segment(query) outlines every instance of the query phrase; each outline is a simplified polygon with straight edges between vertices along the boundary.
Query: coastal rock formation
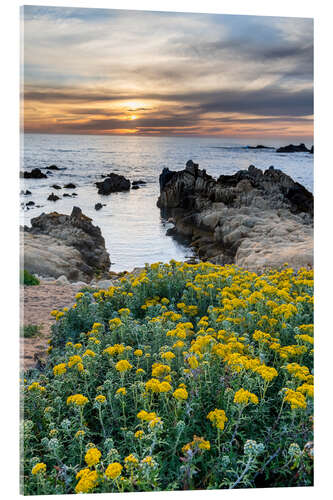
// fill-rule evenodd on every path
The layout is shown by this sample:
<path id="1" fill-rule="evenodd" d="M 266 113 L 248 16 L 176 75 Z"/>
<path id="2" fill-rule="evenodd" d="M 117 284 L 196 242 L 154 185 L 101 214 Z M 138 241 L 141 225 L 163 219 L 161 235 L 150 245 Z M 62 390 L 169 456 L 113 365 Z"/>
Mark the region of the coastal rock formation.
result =
<path id="1" fill-rule="evenodd" d="M 54 212 L 47 214 L 43 214 L 31 220 L 31 228 L 24 226 L 23 241 L 24 268 L 35 274 L 57 277 L 64 275 L 70 280 L 78 280 L 87 281 L 91 280 L 96 272 L 108 272 L 110 265 L 110 257 L 105 248 L 105 241 L 99 228 L 93 225 L 90 218 L 83 214 L 80 208 L 74 207 L 70 216 Z"/>
<path id="2" fill-rule="evenodd" d="M 64 188 L 69 189 L 75 189 L 76 187 L 76 185 L 72 183 L 69 183 L 65 185 L 64 184 Z"/>
<path id="3" fill-rule="evenodd" d="M 278 148 L 276 151 L 276 152 L 280 153 L 284 153 L 303 152 L 307 152 L 311 153 L 311 150 L 310 150 L 306 147 L 304 143 L 299 144 L 301 145 L 295 145 L 291 144 L 287 146 Z"/>
<path id="4" fill-rule="evenodd" d="M 52 201 L 56 201 L 60 199 L 59 197 L 52 192 L 48 197 L 47 200 Z"/>
<path id="5" fill-rule="evenodd" d="M 39 168 L 36 168 L 31 171 L 32 172 L 25 171 L 20 173 L 20 176 L 24 178 L 31 179 L 38 179 L 47 178 L 47 175 L 42 172 L 41 171 Z"/>
<path id="6" fill-rule="evenodd" d="M 174 232 L 191 238 L 192 244 L 201 259 L 221 264 L 233 263 L 258 271 L 267 267 L 278 267 L 286 262 L 296 267 L 313 264 L 313 195 L 303 187 L 281 171 L 271 167 L 264 172 L 252 165 L 246 170 L 242 170 L 233 175 L 222 175 L 216 180 L 190 160 L 183 171 L 175 172 L 164 169 L 160 177 L 160 196 L 157 203 L 165 217 L 171 217 L 175 225 Z"/>
<path id="7" fill-rule="evenodd" d="M 111 193 L 129 190 L 131 185 L 130 181 L 123 176 L 114 173 L 110 173 L 102 182 L 95 182 L 98 189 L 98 194 L 107 195 Z"/>

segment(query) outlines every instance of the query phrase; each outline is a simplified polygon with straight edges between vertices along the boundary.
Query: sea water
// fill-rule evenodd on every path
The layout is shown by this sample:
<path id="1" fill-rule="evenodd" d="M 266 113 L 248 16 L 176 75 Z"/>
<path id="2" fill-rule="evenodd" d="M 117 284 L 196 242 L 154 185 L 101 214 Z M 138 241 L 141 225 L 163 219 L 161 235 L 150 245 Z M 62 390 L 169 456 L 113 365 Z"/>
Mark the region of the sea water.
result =
<path id="1" fill-rule="evenodd" d="M 174 170 L 182 170 L 190 158 L 215 178 L 222 174 L 232 174 L 241 169 L 247 169 L 250 164 L 264 170 L 272 165 L 286 173 L 309 190 L 313 192 L 313 155 L 306 153 L 277 153 L 275 147 L 289 143 L 281 140 L 264 141 L 198 137 L 162 137 L 23 134 L 21 141 L 21 170 L 41 169 L 45 173 L 48 166 L 54 164 L 65 170 L 54 171 L 45 179 L 22 179 L 21 188 L 32 192 L 31 196 L 21 196 L 21 225 L 30 225 L 31 218 L 53 211 L 69 215 L 75 205 L 80 207 L 83 213 L 92 219 L 94 224 L 100 227 L 112 262 L 111 270 L 116 271 L 128 270 L 158 261 L 183 260 L 191 255 L 191 251 L 185 243 L 177 241 L 165 232 L 173 225 L 163 218 L 156 204 L 159 194 L 159 175 L 164 167 Z M 103 180 L 101 174 L 118 173 L 133 181 L 142 180 L 146 182 L 140 189 L 103 196 L 98 194 L 95 182 Z M 272 149 L 250 149 L 246 146 L 259 144 L 267 144 Z M 55 202 L 46 200 L 52 192 L 61 198 Z M 41 207 L 27 209 L 26 203 L 31 200 Z M 76 189 L 63 189 L 64 184 L 75 183 Z M 96 203 L 106 204 L 99 212 L 94 209 Z M 77 197 L 62 197 L 65 192 L 69 194 L 77 193 Z M 62 186 L 61 190 L 52 189 L 52 183 Z"/>

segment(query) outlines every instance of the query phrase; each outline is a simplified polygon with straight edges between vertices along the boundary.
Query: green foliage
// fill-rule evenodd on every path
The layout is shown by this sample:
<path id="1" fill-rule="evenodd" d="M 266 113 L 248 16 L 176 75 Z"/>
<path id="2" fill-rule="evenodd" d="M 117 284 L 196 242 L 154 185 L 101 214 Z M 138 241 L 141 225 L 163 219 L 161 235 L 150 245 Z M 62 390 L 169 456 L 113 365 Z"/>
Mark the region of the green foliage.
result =
<path id="1" fill-rule="evenodd" d="M 40 283 L 39 279 L 37 278 L 26 270 L 22 270 L 20 274 L 20 283 L 25 285 L 30 286 L 39 285 Z"/>
<path id="2" fill-rule="evenodd" d="M 106 492 L 294 486 L 313 485 L 313 423 L 313 272 L 303 269 L 296 273 L 289 268 L 258 275 L 231 266 L 221 267 L 206 263 L 191 265 L 171 261 L 170 264 L 152 264 L 140 276 L 121 278 L 120 284 L 109 289 L 77 294 L 77 303 L 68 310 L 51 312 L 56 321 L 52 328 L 51 350 L 44 373 L 29 373 L 22 389 L 24 393 L 24 454 L 22 458 L 25 494 L 61 494 L 79 492 Z M 109 465 L 116 463 L 122 470 L 116 478 L 108 476 Z M 86 453 L 90 448 L 97 458 L 94 463 L 89 462 Z"/>
<path id="3" fill-rule="evenodd" d="M 25 338 L 31 338 L 40 335 L 41 331 L 40 332 L 42 325 L 38 325 L 30 324 L 29 325 L 25 325 L 22 327 L 21 328 L 21 336 Z"/>

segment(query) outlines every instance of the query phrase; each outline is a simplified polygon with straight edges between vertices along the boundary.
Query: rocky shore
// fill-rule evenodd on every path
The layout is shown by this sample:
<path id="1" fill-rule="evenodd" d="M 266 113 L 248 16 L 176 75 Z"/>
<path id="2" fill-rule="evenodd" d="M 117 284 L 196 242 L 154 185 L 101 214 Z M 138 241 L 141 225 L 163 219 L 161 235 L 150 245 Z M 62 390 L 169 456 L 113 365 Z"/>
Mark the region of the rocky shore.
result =
<path id="1" fill-rule="evenodd" d="M 70 216 L 53 212 L 41 215 L 31 220 L 31 228 L 25 226 L 21 232 L 21 254 L 24 260 L 24 269 L 34 274 L 57 278 L 63 275 L 70 281 L 91 281 L 97 273 L 101 275 L 108 273 L 111 264 L 109 255 L 105 247 L 105 242 L 99 227 L 93 225 L 90 218 L 84 215 L 79 207 L 74 207 Z"/>
<path id="2" fill-rule="evenodd" d="M 281 171 L 271 167 L 264 172 L 252 165 L 246 170 L 242 170 L 233 175 L 222 175 L 216 180 L 190 160 L 183 171 L 175 172 L 165 168 L 160 176 L 160 194 L 157 205 L 161 210 L 164 217 L 169 217 L 174 224 L 171 233 L 190 237 L 200 259 L 220 264 L 234 263 L 245 268 L 260 271 L 270 267 L 278 267 L 287 262 L 295 268 L 313 265 L 313 195 L 302 186 Z"/>

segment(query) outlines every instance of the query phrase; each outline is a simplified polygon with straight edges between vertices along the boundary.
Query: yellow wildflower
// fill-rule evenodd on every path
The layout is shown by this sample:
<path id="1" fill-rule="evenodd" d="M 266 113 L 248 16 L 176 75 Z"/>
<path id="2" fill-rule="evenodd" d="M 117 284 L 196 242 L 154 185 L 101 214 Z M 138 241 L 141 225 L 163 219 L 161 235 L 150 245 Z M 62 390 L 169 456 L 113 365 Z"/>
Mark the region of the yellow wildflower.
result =
<path id="1" fill-rule="evenodd" d="M 123 467 L 120 463 L 116 462 L 112 462 L 114 463 L 109 464 L 105 472 L 106 477 L 109 479 L 117 479 L 120 475 L 122 471 Z"/>

